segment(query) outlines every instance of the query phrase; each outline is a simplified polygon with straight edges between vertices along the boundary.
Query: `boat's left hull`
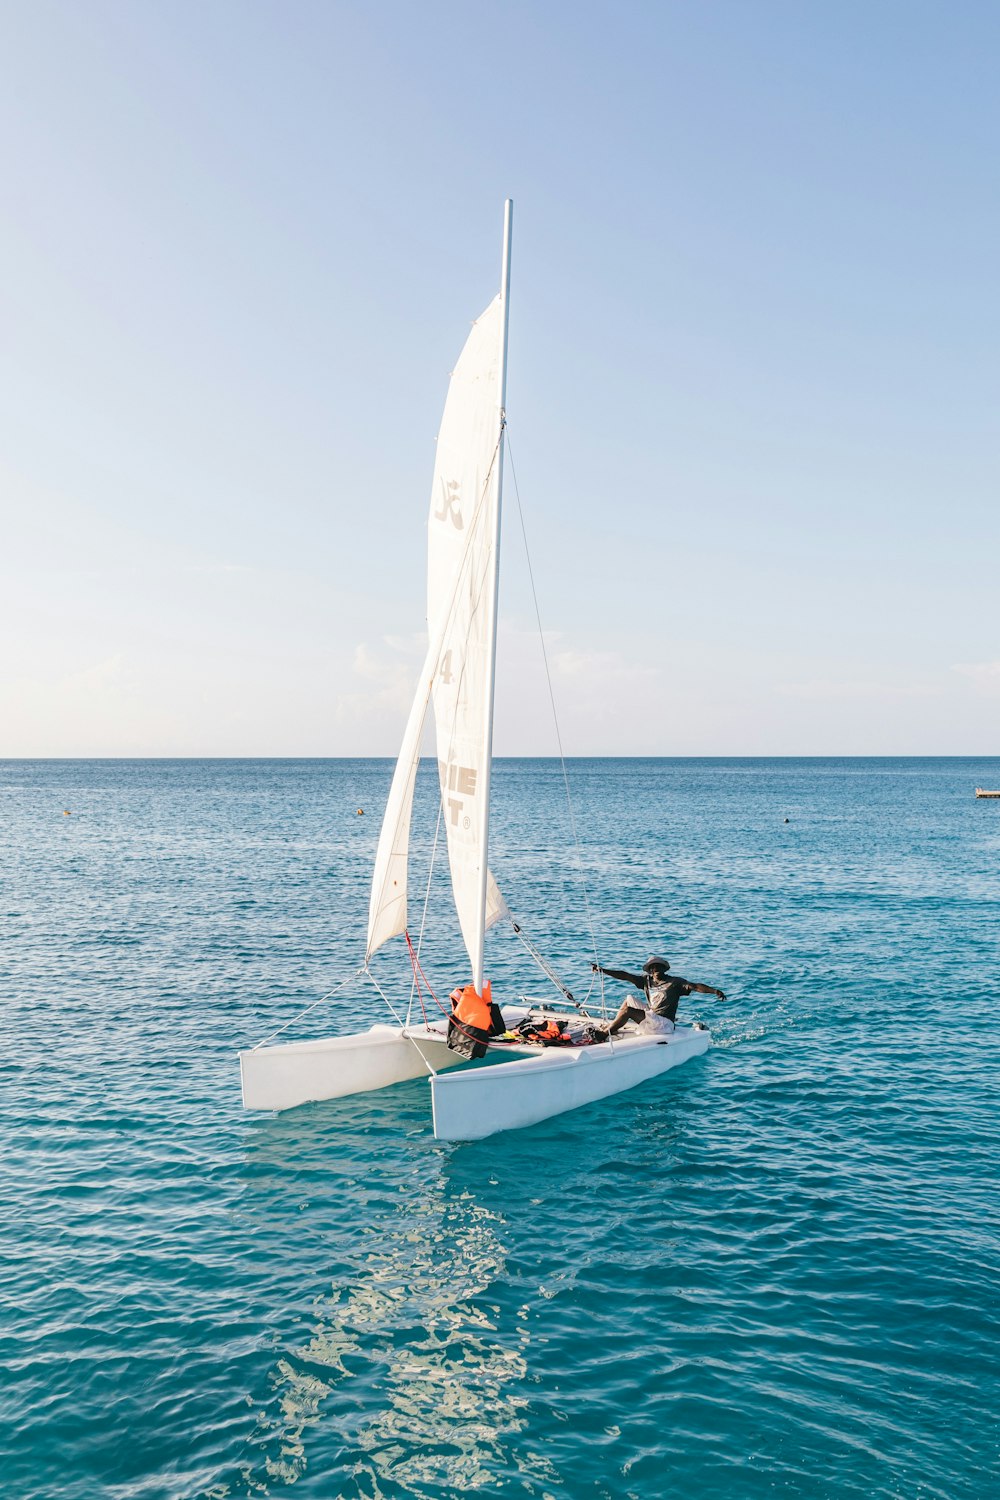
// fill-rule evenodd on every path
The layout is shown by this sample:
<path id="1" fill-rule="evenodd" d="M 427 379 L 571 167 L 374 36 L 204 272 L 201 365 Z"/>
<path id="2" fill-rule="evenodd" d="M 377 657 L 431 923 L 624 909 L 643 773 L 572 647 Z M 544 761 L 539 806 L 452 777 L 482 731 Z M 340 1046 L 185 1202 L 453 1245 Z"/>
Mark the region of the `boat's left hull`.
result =
<path id="1" fill-rule="evenodd" d="M 628 1036 L 612 1044 L 574 1048 L 548 1048 L 538 1056 L 507 1062 L 500 1066 L 431 1078 L 435 1137 L 451 1141 L 471 1140 L 534 1124 L 633 1087 L 707 1050 L 711 1037 L 707 1029 L 680 1027 L 668 1036 Z"/>
<path id="2" fill-rule="evenodd" d="M 255 1110 L 284 1110 L 309 1102 L 333 1099 L 387 1087 L 402 1081 L 428 1075 L 431 1067 L 438 1070 L 456 1066 L 464 1060 L 448 1048 L 443 1033 L 439 1040 L 424 1033 L 406 1033 L 397 1026 L 377 1025 L 365 1032 L 349 1036 L 246 1050 L 239 1053 L 244 1108 Z"/>

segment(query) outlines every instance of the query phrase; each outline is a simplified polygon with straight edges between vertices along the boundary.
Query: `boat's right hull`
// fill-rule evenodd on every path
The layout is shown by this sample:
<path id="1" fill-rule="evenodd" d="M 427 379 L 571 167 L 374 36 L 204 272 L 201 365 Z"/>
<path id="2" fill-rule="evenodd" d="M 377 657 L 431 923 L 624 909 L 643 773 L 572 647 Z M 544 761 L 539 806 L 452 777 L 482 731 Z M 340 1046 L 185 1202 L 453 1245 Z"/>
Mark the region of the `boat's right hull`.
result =
<path id="1" fill-rule="evenodd" d="M 443 1140 L 458 1141 L 478 1139 L 503 1131 L 528 1126 L 631 1088 L 706 1051 L 710 1044 L 709 1030 L 681 1027 L 668 1036 L 629 1036 L 615 1043 L 581 1048 L 547 1049 L 538 1056 L 431 1079 L 435 1137 Z"/>

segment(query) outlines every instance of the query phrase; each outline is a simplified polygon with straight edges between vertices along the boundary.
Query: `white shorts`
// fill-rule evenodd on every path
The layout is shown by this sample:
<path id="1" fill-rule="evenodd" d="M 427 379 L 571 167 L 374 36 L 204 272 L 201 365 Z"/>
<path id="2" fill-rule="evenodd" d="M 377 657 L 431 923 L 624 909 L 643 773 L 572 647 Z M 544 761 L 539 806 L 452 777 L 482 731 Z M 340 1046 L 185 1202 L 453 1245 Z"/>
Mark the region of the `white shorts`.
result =
<path id="1" fill-rule="evenodd" d="M 676 1024 L 671 1020 L 652 1011 L 646 1011 L 644 1016 L 637 1029 L 640 1034 L 650 1034 L 673 1033 Z"/>

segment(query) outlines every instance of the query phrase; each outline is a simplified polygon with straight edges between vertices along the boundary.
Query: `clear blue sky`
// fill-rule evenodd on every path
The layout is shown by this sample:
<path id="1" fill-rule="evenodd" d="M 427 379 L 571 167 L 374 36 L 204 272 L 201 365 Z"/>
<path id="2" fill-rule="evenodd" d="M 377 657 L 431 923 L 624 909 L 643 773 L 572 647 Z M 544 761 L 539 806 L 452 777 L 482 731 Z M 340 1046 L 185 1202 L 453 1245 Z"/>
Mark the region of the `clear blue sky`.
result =
<path id="1" fill-rule="evenodd" d="M 512 448 L 569 753 L 997 753 L 1000 749 L 1000 419 L 1000 197 L 1000 8 L 993 4 L 847 3 L 474 4 L 56 3 L 0 4 L 0 496 L 0 755 L 395 754 L 421 652 L 425 522 L 436 428 L 450 370 L 470 323 L 496 290 L 503 197 L 516 200 L 509 405 Z M 498 753 L 551 753 L 552 739 L 510 486 L 497 718 Z"/>

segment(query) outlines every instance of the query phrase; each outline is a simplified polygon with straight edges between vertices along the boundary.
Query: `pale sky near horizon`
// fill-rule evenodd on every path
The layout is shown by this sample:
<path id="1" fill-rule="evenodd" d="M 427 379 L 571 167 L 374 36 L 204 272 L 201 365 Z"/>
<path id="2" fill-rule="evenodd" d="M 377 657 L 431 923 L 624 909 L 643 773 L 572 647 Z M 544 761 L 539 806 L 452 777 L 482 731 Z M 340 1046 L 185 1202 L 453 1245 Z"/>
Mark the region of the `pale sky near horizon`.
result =
<path id="1" fill-rule="evenodd" d="M 516 200 L 508 402 L 511 442 L 567 754 L 1000 754 L 1000 613 L 997 606 L 1000 199 L 1000 9 L 993 4 L 838 3 L 503 4 L 60 3 L 0 2 L 0 508 L 0 755 L 395 755 L 422 652 L 427 511 L 434 442 L 449 373 L 471 323 L 497 290 L 503 197 Z M 555 746 L 508 470 L 496 735 L 498 754 L 553 754 Z"/>

